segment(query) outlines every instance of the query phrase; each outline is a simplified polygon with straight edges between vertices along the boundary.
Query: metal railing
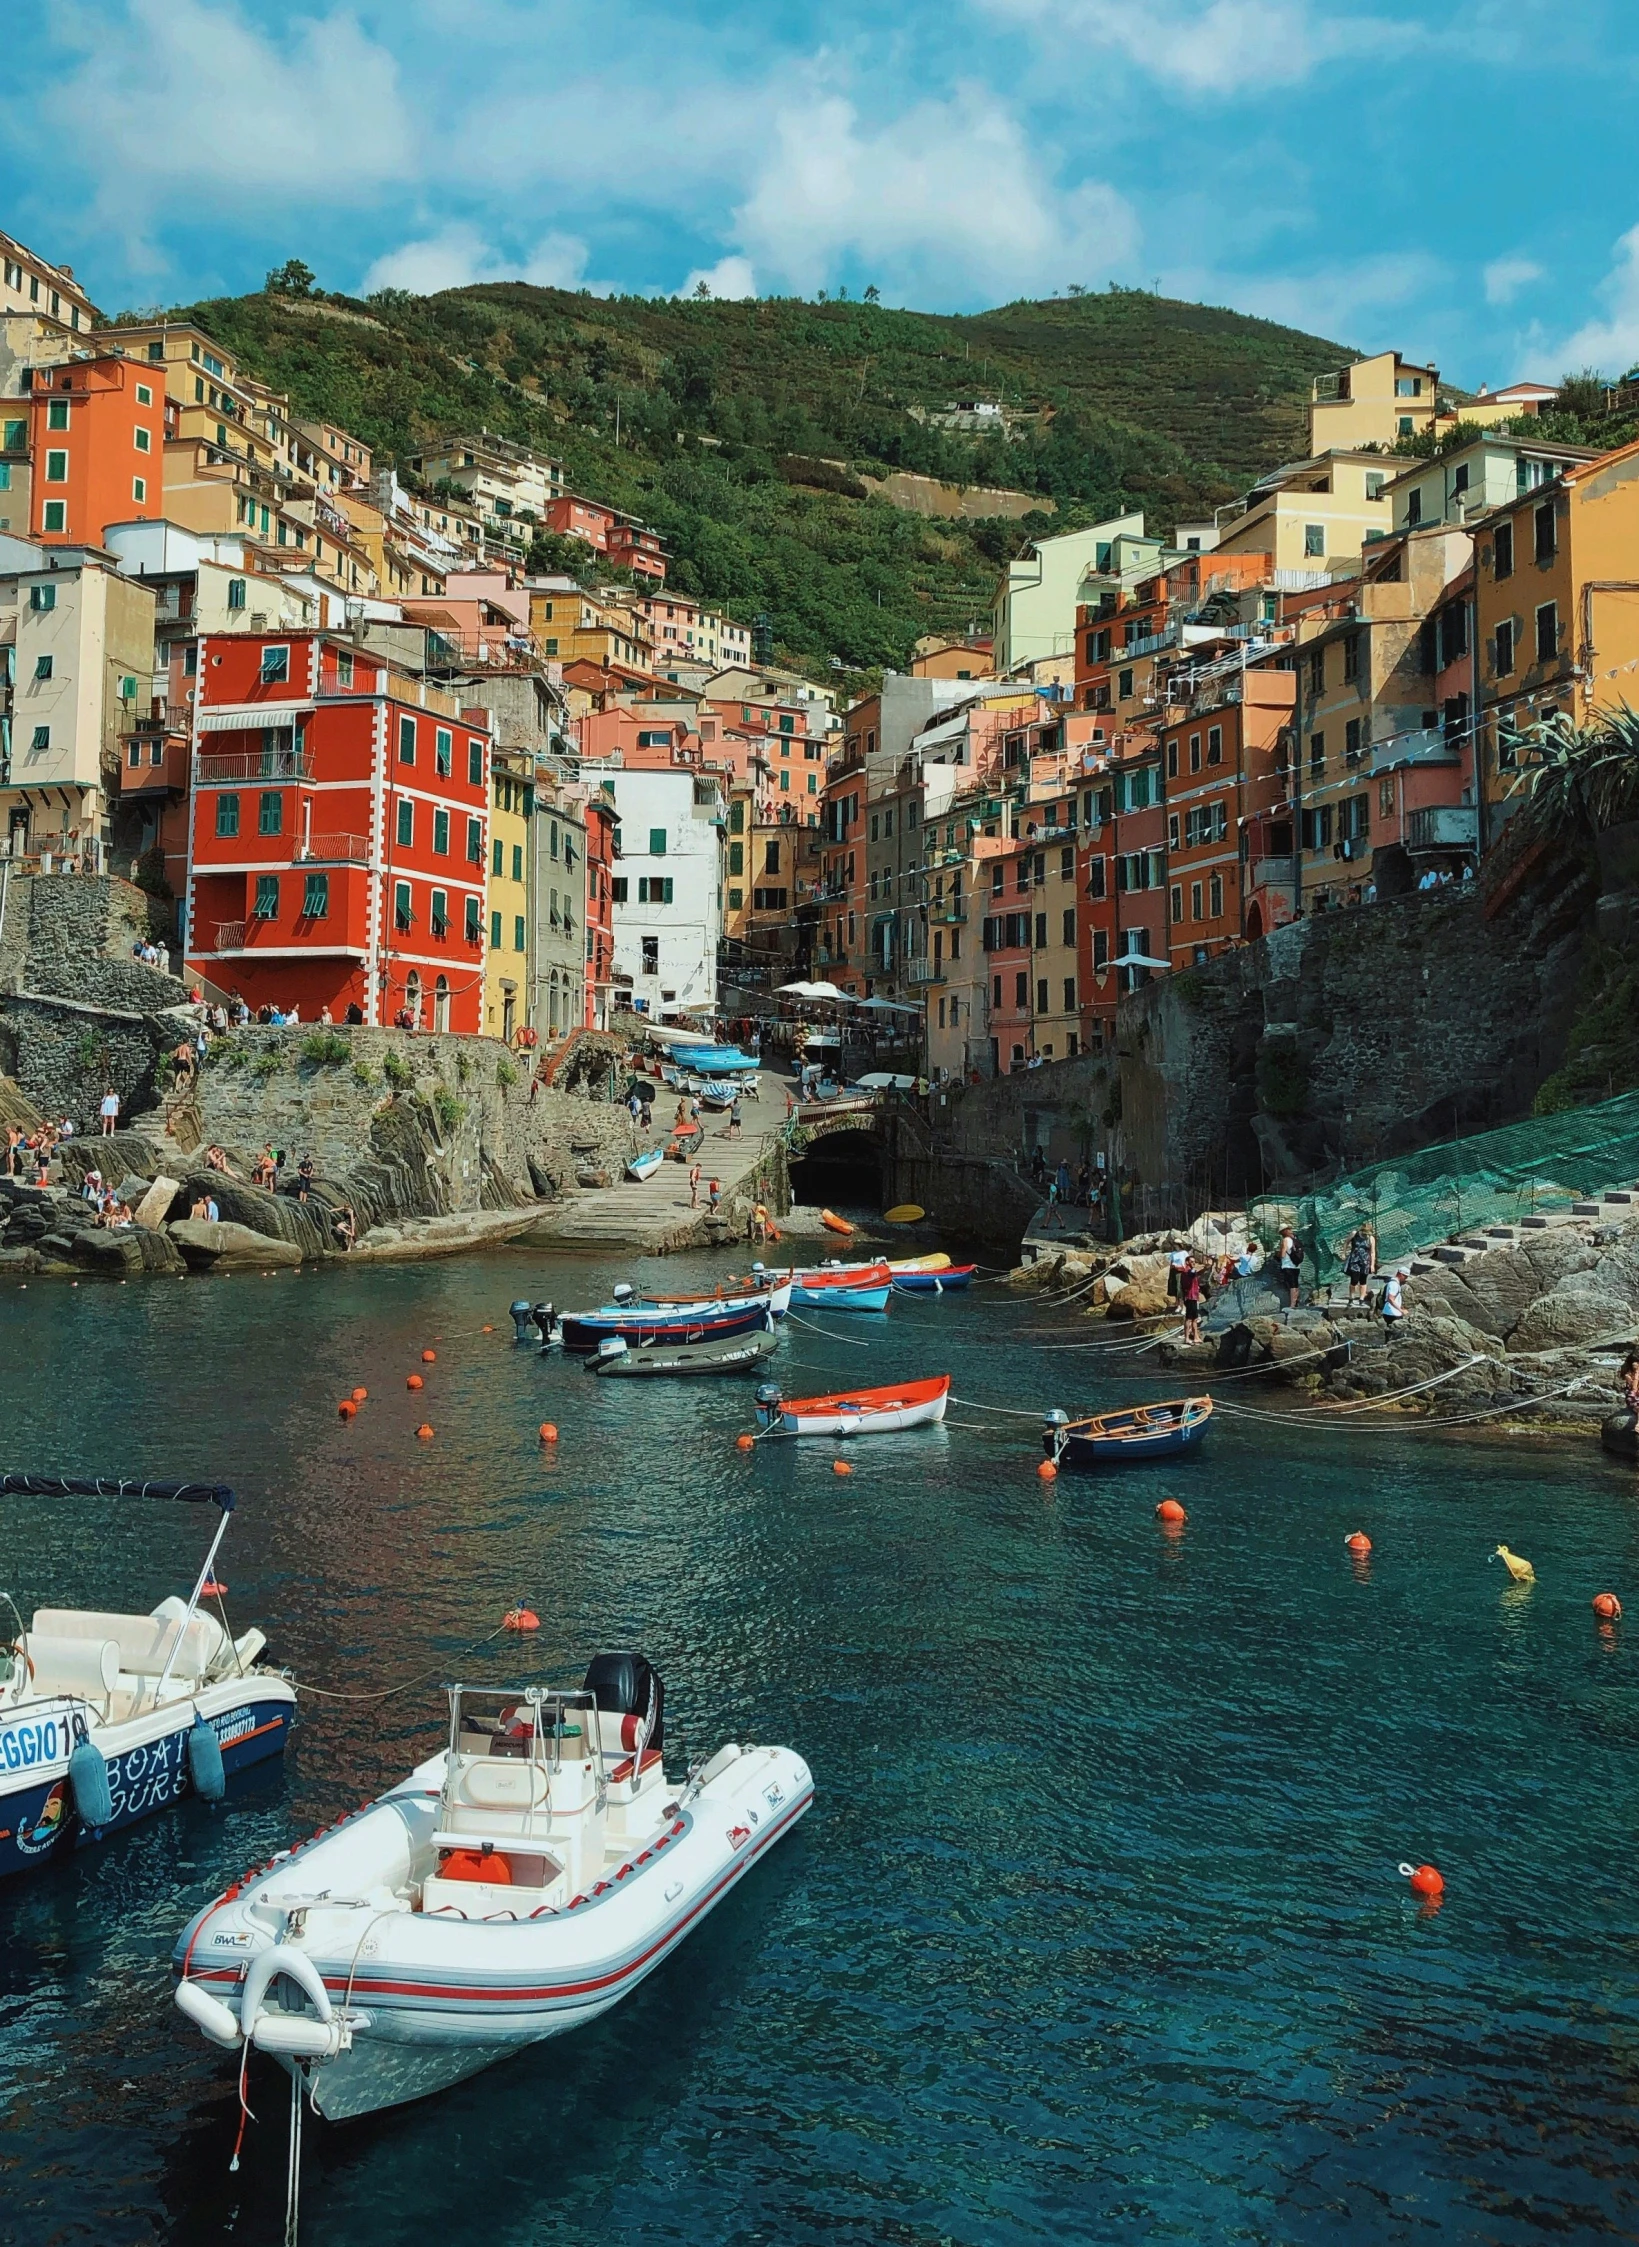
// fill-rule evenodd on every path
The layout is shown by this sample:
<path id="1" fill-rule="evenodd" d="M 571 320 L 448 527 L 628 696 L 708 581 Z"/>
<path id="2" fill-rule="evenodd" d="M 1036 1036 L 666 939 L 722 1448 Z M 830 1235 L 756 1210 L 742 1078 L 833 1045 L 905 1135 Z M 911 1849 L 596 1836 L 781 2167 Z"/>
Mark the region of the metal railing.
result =
<path id="1" fill-rule="evenodd" d="M 368 838 L 353 834 L 322 834 L 307 836 L 300 844 L 296 862 L 324 862 L 368 865 L 371 853 Z"/>
<path id="2" fill-rule="evenodd" d="M 207 786 L 241 783 L 302 781 L 312 779 L 314 769 L 312 755 L 304 749 L 257 750 L 229 753 L 198 753 L 194 761 L 195 784 Z"/>
<path id="3" fill-rule="evenodd" d="M 213 949 L 218 952 L 236 952 L 244 950 L 249 923 L 243 919 L 217 924 Z"/>

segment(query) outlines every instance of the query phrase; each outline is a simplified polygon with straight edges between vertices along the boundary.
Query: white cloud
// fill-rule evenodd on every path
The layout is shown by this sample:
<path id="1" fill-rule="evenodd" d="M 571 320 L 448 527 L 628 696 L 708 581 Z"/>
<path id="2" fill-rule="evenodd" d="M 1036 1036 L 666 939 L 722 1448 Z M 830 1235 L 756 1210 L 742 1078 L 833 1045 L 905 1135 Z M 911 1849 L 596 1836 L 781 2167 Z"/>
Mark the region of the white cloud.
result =
<path id="1" fill-rule="evenodd" d="M 155 262 L 144 236 L 163 213 L 230 210 L 237 216 L 333 204 L 412 179 L 419 161 L 391 54 L 369 37 L 349 10 L 289 21 L 270 38 L 234 4 L 207 4 L 207 0 L 132 0 L 119 14 L 103 6 L 62 11 L 57 29 L 80 54 L 73 68 L 43 91 L 28 118 L 13 113 L 9 137 L 24 145 L 37 136 L 39 155 L 52 150 L 94 189 L 91 225 L 114 232 L 141 262 Z"/>
<path id="2" fill-rule="evenodd" d="M 474 226 L 454 223 L 433 236 L 412 241 L 374 260 L 360 285 L 362 294 L 390 286 L 428 295 L 476 283 L 521 280 L 545 287 L 576 288 L 582 284 L 588 257 L 587 246 L 577 238 L 557 233 L 547 234 L 526 257 L 518 260 L 494 249 Z"/>
<path id="3" fill-rule="evenodd" d="M 1540 264 L 1522 256 L 1502 256 L 1488 263 L 1483 272 L 1484 290 L 1487 303 L 1493 306 L 1506 306 L 1533 283 L 1545 278 L 1545 270 Z"/>
<path id="4" fill-rule="evenodd" d="M 1557 347 L 1557 364 L 1576 370 L 1589 365 L 1614 376 L 1639 362 L 1639 225 L 1634 226 L 1615 246 L 1615 262 L 1596 292 L 1604 308 L 1603 316 L 1592 319 Z"/>
<path id="5" fill-rule="evenodd" d="M 1012 298 L 1098 279 L 1123 265 L 1137 245 L 1137 220 L 1120 194 L 1096 181 L 1065 189 L 1052 178 L 1015 117 L 983 89 L 966 89 L 949 101 L 925 103 L 873 129 L 864 128 L 852 103 L 833 94 L 777 114 L 752 189 L 734 215 L 734 232 L 755 269 L 807 292 L 850 266 L 903 301 L 931 294 L 944 301 Z"/>
<path id="6" fill-rule="evenodd" d="M 702 281 L 712 297 L 727 300 L 754 299 L 758 294 L 754 269 L 750 261 L 743 256 L 731 254 L 723 258 L 714 267 L 691 271 L 681 293 L 692 297 Z"/>
<path id="7" fill-rule="evenodd" d="M 1195 270 L 1170 272 L 1163 281 L 1168 293 L 1221 304 L 1333 340 L 1374 348 L 1399 347 L 1418 357 L 1416 338 L 1403 333 L 1405 312 L 1437 297 L 1449 274 L 1438 260 L 1423 253 L 1389 253 L 1349 262 L 1330 264 L 1314 272 L 1254 275 Z M 1386 328 L 1389 315 L 1399 316 Z"/>
<path id="8" fill-rule="evenodd" d="M 1041 25 L 1060 58 L 1097 48 L 1191 96 L 1217 96 L 1299 82 L 1323 65 L 1340 60 L 1393 52 L 1403 56 L 1421 41 L 1416 28 L 1369 15 L 1346 15 L 1317 0 L 1153 0 L 1141 8 L 1126 0 L 980 0 L 991 12 Z"/>

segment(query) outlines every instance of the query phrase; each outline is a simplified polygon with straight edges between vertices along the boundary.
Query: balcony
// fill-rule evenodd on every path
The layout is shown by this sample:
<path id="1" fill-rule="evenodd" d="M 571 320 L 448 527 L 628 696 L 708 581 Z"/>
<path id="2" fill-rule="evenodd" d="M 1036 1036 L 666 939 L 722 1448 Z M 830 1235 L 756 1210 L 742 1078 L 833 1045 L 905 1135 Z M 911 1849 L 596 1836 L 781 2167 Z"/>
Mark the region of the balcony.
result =
<path id="1" fill-rule="evenodd" d="M 942 984 L 945 980 L 944 964 L 923 958 L 907 962 L 905 970 L 905 980 L 908 987 L 915 989 Z"/>
<path id="2" fill-rule="evenodd" d="M 1454 805 L 1422 808 L 1408 813 L 1405 829 L 1406 848 L 1411 852 L 1463 850 L 1478 851 L 1478 812 L 1475 806 Z"/>
<path id="3" fill-rule="evenodd" d="M 248 930 L 256 924 L 241 919 L 217 924 L 212 949 L 219 953 L 237 953 L 245 949 Z"/>
<path id="4" fill-rule="evenodd" d="M 309 751 L 291 748 L 268 751 L 264 749 L 227 753 L 198 754 L 194 761 L 195 786 L 237 785 L 258 782 L 293 782 L 311 780 L 314 771 L 313 760 Z"/>
<path id="5" fill-rule="evenodd" d="M 930 909 L 930 918 L 946 925 L 965 925 L 969 917 L 966 901 L 953 899 L 934 903 Z"/>
<path id="6" fill-rule="evenodd" d="M 317 863 L 369 865 L 370 849 L 368 837 L 349 834 L 322 834 L 305 837 L 298 846 L 296 864 Z"/>
<path id="7" fill-rule="evenodd" d="M 1374 776 L 1407 766 L 1454 765 L 1461 761 L 1459 750 L 1448 742 L 1443 727 L 1436 726 L 1397 735 L 1373 745 L 1371 769 Z"/>

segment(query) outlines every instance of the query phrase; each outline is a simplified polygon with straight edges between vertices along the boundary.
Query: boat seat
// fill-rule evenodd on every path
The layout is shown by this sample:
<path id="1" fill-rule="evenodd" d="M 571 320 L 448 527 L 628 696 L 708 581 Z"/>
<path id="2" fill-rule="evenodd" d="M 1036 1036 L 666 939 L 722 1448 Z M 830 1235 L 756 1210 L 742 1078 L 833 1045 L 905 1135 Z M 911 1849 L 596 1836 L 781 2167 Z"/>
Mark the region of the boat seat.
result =
<path id="1" fill-rule="evenodd" d="M 514 1815 L 540 1810 L 549 1802 L 551 1789 L 550 1774 L 545 1766 L 531 1761 L 484 1758 L 465 1763 L 455 1777 L 453 1806 L 469 1808 L 482 1812 L 502 1812 Z"/>
<path id="2" fill-rule="evenodd" d="M 110 1705 L 120 1679 L 119 1649 L 113 1638 L 57 1634 L 33 1627 L 27 1635 L 27 1653 L 32 1668 L 27 1683 L 31 1697 L 61 1694 L 84 1698 L 106 1706 Z"/>
<path id="3" fill-rule="evenodd" d="M 178 1628 L 187 1609 L 181 1600 L 169 1600 L 147 1617 L 105 1611 L 37 1609 L 32 1628 L 45 1635 L 66 1639 L 113 1640 L 119 1651 L 119 1670 L 133 1675 L 156 1677 L 164 1671 L 174 1648 L 177 1656 L 171 1667 L 173 1677 L 202 1678 L 228 1642 L 216 1618 L 197 1612 L 177 1646 Z"/>

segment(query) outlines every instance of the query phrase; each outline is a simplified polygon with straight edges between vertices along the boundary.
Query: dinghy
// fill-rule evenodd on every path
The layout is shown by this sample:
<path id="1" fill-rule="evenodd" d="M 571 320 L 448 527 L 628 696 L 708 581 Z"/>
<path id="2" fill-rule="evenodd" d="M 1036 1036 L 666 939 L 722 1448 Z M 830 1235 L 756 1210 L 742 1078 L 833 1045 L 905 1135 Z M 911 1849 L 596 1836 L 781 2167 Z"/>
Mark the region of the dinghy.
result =
<path id="1" fill-rule="evenodd" d="M 774 1384 L 766 1384 L 757 1391 L 759 1426 L 766 1433 L 847 1437 L 861 1434 L 893 1432 L 943 1421 L 952 1378 L 947 1375 L 898 1385 L 857 1389 L 823 1397 L 786 1401 Z"/>
<path id="2" fill-rule="evenodd" d="M 657 1147 L 634 1155 L 627 1160 L 626 1168 L 628 1175 L 637 1182 L 644 1182 L 662 1166 L 665 1155 L 665 1147 Z"/>
<path id="3" fill-rule="evenodd" d="M 219 1800 L 229 1776 L 283 1750 L 295 1709 L 296 1692 L 286 1677 L 260 1664 L 265 1635 L 254 1627 L 237 1638 L 201 1606 L 235 1501 L 226 1486 L 116 1478 L 76 1478 L 0 1475 L 0 1495 L 152 1498 L 217 1505 L 218 1527 L 190 1598 L 168 1597 L 146 1615 L 74 1609 L 39 1608 L 14 1640 L 0 1649 L 0 1874 L 36 1868 L 55 1855 L 100 1839 L 195 1792 Z"/>
<path id="4" fill-rule="evenodd" d="M 795 1273 L 791 1300 L 793 1305 L 837 1311 L 880 1311 L 886 1309 L 893 1282 L 889 1266 L 885 1262 L 848 1266 L 834 1264 Z"/>
<path id="5" fill-rule="evenodd" d="M 696 1343 L 631 1345 L 623 1336 L 613 1336 L 601 1342 L 585 1370 L 603 1377 L 659 1377 L 732 1373 L 753 1370 L 778 1349 L 778 1337 L 770 1331 L 729 1338 L 708 1338 Z"/>
<path id="6" fill-rule="evenodd" d="M 1203 1437 L 1214 1406 L 1210 1395 L 1124 1409 L 1074 1420 L 1060 1410 L 1047 1413 L 1043 1436 L 1044 1453 L 1056 1465 L 1083 1467 L 1119 1465 L 1175 1456 L 1193 1450 Z"/>
<path id="7" fill-rule="evenodd" d="M 674 1295 L 641 1294 L 639 1303 L 665 1309 L 713 1306 L 736 1300 L 766 1300 L 773 1317 L 784 1318 L 790 1306 L 795 1275 L 791 1273 L 779 1277 L 757 1264 L 749 1277 L 729 1277 L 715 1292 Z"/>
<path id="8" fill-rule="evenodd" d="M 559 1346 L 570 1352 L 593 1350 L 605 1339 L 617 1335 L 640 1347 L 661 1343 L 681 1344 L 745 1334 L 771 1326 L 773 1314 L 768 1296 L 759 1296 L 666 1307 L 640 1304 L 634 1298 L 587 1311 L 563 1314 L 552 1327 L 542 1349 Z"/>
<path id="9" fill-rule="evenodd" d="M 432 2094 L 532 2045 L 585 2024 L 627 1996 L 794 1826 L 814 1796 L 807 1764 L 789 1748 L 727 1743 L 683 1782 L 665 1776 L 662 1681 L 639 1654 L 600 1654 L 577 1689 L 451 1687 L 448 1743 L 387 1794 L 232 1886 L 190 1921 L 175 1945 L 176 2004 L 194 2027 L 241 2062 L 247 2045 L 277 2058 L 321 2116 L 358 2117 Z"/>
<path id="10" fill-rule="evenodd" d="M 923 1266 L 920 1261 L 891 1265 L 894 1287 L 901 1292 L 940 1294 L 952 1290 L 964 1290 L 972 1284 L 977 1271 L 976 1265 L 953 1265 L 946 1259 L 941 1259 L 938 1265 Z"/>

